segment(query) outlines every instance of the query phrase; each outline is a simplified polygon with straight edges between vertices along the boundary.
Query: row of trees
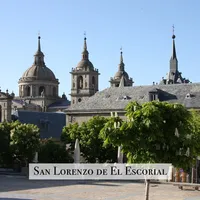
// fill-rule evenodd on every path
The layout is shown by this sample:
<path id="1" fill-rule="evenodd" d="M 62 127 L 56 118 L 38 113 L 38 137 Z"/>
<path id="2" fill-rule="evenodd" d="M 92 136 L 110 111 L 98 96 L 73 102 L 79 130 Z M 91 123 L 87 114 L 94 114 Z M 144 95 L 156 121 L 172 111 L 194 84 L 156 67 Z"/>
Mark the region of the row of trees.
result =
<path id="1" fill-rule="evenodd" d="M 0 166 L 13 166 L 14 161 L 18 160 L 22 165 L 26 165 L 33 160 L 36 151 L 39 155 L 39 162 L 74 162 L 69 153 L 73 150 L 75 141 L 78 138 L 80 142 L 81 151 L 87 162 L 93 163 L 97 162 L 101 163 L 108 162 L 112 163 L 117 161 L 117 150 L 118 146 L 122 146 L 123 153 L 125 154 L 129 162 L 145 163 L 149 162 L 154 163 L 171 163 L 176 167 L 181 167 L 185 169 L 189 168 L 200 152 L 200 114 L 196 111 L 189 111 L 183 106 L 179 104 L 171 104 L 164 102 L 153 101 L 141 105 L 136 102 L 130 102 L 125 109 L 127 120 L 123 120 L 117 116 L 108 118 L 96 116 L 88 121 L 81 124 L 74 123 L 64 127 L 61 137 L 61 142 L 56 142 L 51 139 L 40 140 L 39 128 L 31 124 L 23 124 L 18 121 L 9 123 L 7 122 L 0 123 Z M 66 152 L 66 144 L 71 144 L 71 149 Z"/>
<path id="2" fill-rule="evenodd" d="M 71 144 L 73 150 L 75 139 L 79 138 L 81 151 L 86 160 L 91 163 L 98 162 L 116 162 L 117 147 L 122 145 L 122 151 L 127 155 L 128 162 L 135 163 L 171 163 L 176 167 L 187 169 L 194 163 L 196 158 L 200 153 L 200 114 L 196 111 L 189 111 L 183 106 L 179 104 L 172 104 L 165 102 L 152 101 L 141 105 L 136 102 L 129 103 L 125 109 L 127 120 L 124 121 L 120 118 L 118 116 L 107 118 L 97 116 L 79 125 L 77 123 L 71 124 L 63 128 L 63 132 L 61 138 L 62 142 Z"/>
<path id="3" fill-rule="evenodd" d="M 13 122 L 6 122 L 0 123 L 0 167 L 9 167 L 11 168 L 17 164 L 17 167 L 22 167 L 27 166 L 28 163 L 33 161 L 36 151 L 39 155 L 39 162 L 53 162 L 51 163 L 60 162 L 72 162 L 73 160 L 68 151 L 67 153 L 64 145 L 57 142 L 52 139 L 40 139 L 40 132 L 39 128 L 35 125 L 31 124 L 23 124 L 18 121 Z"/>

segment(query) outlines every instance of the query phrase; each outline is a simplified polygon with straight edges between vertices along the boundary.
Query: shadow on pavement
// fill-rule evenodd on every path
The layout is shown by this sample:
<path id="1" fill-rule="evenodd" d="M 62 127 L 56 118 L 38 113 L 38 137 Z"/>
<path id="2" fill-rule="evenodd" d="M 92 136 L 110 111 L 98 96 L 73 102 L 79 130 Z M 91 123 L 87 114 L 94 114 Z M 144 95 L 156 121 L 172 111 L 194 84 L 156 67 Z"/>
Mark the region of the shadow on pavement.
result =
<path id="1" fill-rule="evenodd" d="M 29 179 L 25 177 L 5 176 L 0 176 L 0 192 L 4 192 L 22 190 L 37 189 L 41 188 L 58 187 L 64 186 L 81 185 L 94 185 L 102 187 L 102 186 L 111 187 L 115 187 L 122 186 L 122 185 L 130 183 L 131 182 L 123 182 L 123 183 L 119 181 L 100 181 L 86 180 L 88 181 L 83 180 L 77 181 L 79 180 L 29 180 Z M 0 200 L 3 200 L 1 197 Z"/>
<path id="2" fill-rule="evenodd" d="M 31 200 L 33 199 L 29 199 L 15 198 L 7 198 L 5 197 L 1 198 L 0 196 L 0 200 Z"/>

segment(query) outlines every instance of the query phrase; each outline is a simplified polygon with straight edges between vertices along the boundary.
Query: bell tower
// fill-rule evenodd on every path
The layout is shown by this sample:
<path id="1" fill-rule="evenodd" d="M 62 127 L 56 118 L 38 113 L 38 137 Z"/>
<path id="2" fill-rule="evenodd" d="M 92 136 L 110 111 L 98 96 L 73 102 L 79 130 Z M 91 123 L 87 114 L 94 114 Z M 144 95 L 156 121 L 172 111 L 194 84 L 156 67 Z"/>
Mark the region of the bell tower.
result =
<path id="1" fill-rule="evenodd" d="M 98 76 L 100 75 L 98 71 L 98 69 L 94 68 L 93 64 L 90 62 L 89 57 L 89 53 L 87 49 L 87 40 L 85 36 L 84 39 L 84 44 L 82 54 L 82 58 L 80 62 L 78 64 L 76 68 L 72 68 L 71 75 L 71 105 L 72 105 L 76 104 L 82 101 L 95 94 L 99 89 Z"/>

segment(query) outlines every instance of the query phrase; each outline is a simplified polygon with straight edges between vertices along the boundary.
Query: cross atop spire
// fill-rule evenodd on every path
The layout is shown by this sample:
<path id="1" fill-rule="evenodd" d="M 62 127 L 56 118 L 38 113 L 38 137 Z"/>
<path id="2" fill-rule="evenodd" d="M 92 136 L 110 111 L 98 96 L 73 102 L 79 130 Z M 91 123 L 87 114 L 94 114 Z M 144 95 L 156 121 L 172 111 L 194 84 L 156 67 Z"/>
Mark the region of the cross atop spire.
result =
<path id="1" fill-rule="evenodd" d="M 175 39 L 174 28 L 175 28 L 173 24 L 172 29 L 172 39 Z"/>

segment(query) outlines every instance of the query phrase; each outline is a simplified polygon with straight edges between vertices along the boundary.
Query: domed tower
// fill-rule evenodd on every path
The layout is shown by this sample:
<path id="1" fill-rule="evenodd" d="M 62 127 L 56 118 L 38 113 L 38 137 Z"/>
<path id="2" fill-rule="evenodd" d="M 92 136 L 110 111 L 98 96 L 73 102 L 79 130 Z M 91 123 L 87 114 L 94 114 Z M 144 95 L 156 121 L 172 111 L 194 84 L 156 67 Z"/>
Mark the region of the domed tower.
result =
<path id="1" fill-rule="evenodd" d="M 78 64 L 76 68 L 72 68 L 72 71 L 70 72 L 72 76 L 71 89 L 71 103 L 72 105 L 82 101 L 83 100 L 95 94 L 98 90 L 98 79 L 99 73 L 97 68 L 96 70 L 91 62 L 90 63 L 89 57 L 89 53 L 87 49 L 87 47 L 86 36 L 84 39 L 84 45 L 82 55 L 82 59 Z"/>
<path id="2" fill-rule="evenodd" d="M 59 82 L 56 78 L 53 72 L 45 65 L 43 52 L 41 50 L 40 39 L 40 35 L 38 38 L 38 48 L 34 56 L 34 62 L 32 66 L 26 70 L 21 78 L 20 78 L 18 83 L 19 87 L 19 97 L 20 99 L 29 100 L 29 102 L 39 105 L 44 108 L 45 107 L 54 102 L 59 98 L 58 95 L 58 88 Z"/>
<path id="3" fill-rule="evenodd" d="M 123 86 L 121 85 L 126 86 L 132 86 L 133 82 L 134 83 L 131 77 L 130 79 L 129 76 L 127 72 L 126 72 L 124 67 L 125 65 L 123 61 L 123 53 L 121 50 L 120 55 L 121 53 L 120 58 L 120 63 L 118 69 L 118 70 L 113 78 L 111 78 L 109 82 L 110 82 L 112 88 L 113 87 L 119 87 L 120 85 Z"/>

